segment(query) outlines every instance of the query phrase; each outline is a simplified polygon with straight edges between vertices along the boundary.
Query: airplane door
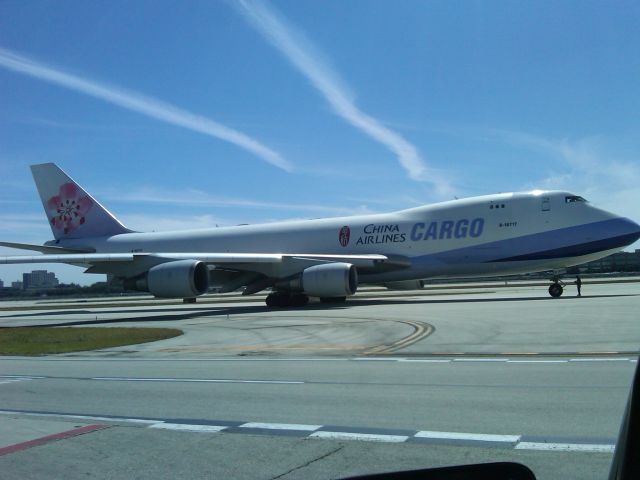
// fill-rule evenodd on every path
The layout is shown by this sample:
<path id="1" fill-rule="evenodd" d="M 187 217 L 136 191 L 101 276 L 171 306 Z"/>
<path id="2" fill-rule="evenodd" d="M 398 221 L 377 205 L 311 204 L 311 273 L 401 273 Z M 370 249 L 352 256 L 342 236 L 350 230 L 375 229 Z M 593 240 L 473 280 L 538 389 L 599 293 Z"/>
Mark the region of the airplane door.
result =
<path id="1" fill-rule="evenodd" d="M 550 198 L 548 197 L 543 197 L 542 199 L 541 208 L 543 212 L 550 211 Z"/>

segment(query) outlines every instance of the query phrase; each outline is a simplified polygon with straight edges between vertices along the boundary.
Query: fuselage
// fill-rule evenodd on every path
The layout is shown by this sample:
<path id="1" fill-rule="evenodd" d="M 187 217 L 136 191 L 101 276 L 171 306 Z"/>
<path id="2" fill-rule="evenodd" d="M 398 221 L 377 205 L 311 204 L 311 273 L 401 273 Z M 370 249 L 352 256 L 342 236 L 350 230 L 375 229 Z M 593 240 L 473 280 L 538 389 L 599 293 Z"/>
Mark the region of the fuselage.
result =
<path id="1" fill-rule="evenodd" d="M 636 241 L 640 236 L 640 226 L 630 220 L 597 208 L 580 197 L 568 192 L 554 191 L 498 194 L 450 201 L 390 213 L 183 231 L 143 233 L 127 233 L 105 237 L 60 240 L 57 245 L 65 247 L 91 248 L 100 253 L 204 252 L 326 254 L 379 254 L 405 257 L 410 263 L 410 267 L 388 272 L 361 275 L 361 282 L 373 283 L 437 277 L 467 277 L 530 272 L 563 268 L 606 256 Z"/>

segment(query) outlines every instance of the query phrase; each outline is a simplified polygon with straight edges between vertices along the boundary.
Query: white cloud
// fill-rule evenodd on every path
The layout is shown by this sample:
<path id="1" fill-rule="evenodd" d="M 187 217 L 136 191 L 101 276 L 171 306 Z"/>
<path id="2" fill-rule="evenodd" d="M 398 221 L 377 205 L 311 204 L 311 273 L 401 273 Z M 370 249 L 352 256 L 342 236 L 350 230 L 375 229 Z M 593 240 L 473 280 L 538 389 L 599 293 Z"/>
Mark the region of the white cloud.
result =
<path id="1" fill-rule="evenodd" d="M 201 191 L 193 189 L 182 191 L 178 194 L 172 194 L 165 191 L 151 188 L 142 188 L 135 190 L 130 190 L 125 193 L 104 191 L 100 196 L 104 198 L 106 202 L 123 202 L 157 204 L 198 207 L 236 207 L 254 209 L 281 210 L 287 212 L 308 212 L 316 214 L 333 215 L 349 215 L 363 212 L 363 206 L 352 208 L 336 207 L 320 204 L 288 203 L 272 202 L 241 198 L 217 197 Z"/>
<path id="2" fill-rule="evenodd" d="M 0 239 L 5 240 L 13 239 L 13 241 L 21 235 L 22 241 L 25 241 L 25 235 L 39 237 L 47 234 L 51 237 L 51 232 L 44 211 L 40 214 L 27 214 L 29 213 L 20 214 L 16 213 L 0 214 Z"/>
<path id="3" fill-rule="evenodd" d="M 546 167 L 546 172 L 541 178 L 524 184 L 523 189 L 540 188 L 570 191 L 583 196 L 596 206 L 623 216 L 629 217 L 636 222 L 640 221 L 640 158 L 620 153 L 620 147 L 630 141 L 622 136 L 612 140 L 602 135 L 574 139 L 554 139 L 517 131 L 494 129 L 483 131 L 489 133 L 493 139 L 533 150 L 554 160 L 552 167 Z M 633 248 L 638 248 L 638 244 L 634 244 Z"/>
<path id="4" fill-rule="evenodd" d="M 206 117 L 189 112 L 162 101 L 141 94 L 91 80 L 67 73 L 31 59 L 6 49 L 0 48 L 0 65 L 6 69 L 39 79 L 71 90 L 91 96 L 158 120 L 227 141 L 254 154 L 269 163 L 286 171 L 292 171 L 292 165 L 279 154 L 245 134 L 214 121 Z"/>
<path id="5" fill-rule="evenodd" d="M 640 220 L 640 167 L 639 162 L 623 158 L 619 158 L 608 146 L 606 141 L 601 138 L 585 138 L 574 142 L 563 140 L 551 146 L 551 151 L 564 161 L 564 165 L 548 175 L 542 182 L 544 187 L 549 188 L 570 190 L 581 194 L 598 206 L 629 217 L 637 221 Z"/>
<path id="6" fill-rule="evenodd" d="M 448 181 L 428 167 L 421 158 L 415 146 L 410 143 L 397 133 L 386 127 L 378 120 L 363 112 L 356 106 L 351 94 L 323 56 L 302 33 L 292 26 L 264 2 L 249 0 L 239 0 L 236 4 L 238 9 L 254 28 L 258 31 L 290 61 L 296 69 L 306 77 L 309 81 L 325 98 L 335 113 L 352 125 L 383 145 L 396 154 L 401 165 L 413 180 L 425 180 L 433 183 L 439 195 L 445 196 L 450 195 L 451 191 Z"/>

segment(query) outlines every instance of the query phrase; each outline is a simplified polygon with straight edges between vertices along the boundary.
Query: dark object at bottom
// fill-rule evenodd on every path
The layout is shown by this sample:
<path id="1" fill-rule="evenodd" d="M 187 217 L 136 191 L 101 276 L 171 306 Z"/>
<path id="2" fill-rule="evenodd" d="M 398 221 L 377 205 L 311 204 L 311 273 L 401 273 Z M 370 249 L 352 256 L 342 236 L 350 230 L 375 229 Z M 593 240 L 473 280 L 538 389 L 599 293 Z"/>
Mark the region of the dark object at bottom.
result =
<path id="1" fill-rule="evenodd" d="M 536 480 L 535 476 L 531 470 L 522 464 L 510 462 L 477 464 L 426 469 L 385 473 L 368 475 L 353 477 L 349 477 L 345 480 L 442 480 L 483 480 L 487 479 L 496 480 Z"/>

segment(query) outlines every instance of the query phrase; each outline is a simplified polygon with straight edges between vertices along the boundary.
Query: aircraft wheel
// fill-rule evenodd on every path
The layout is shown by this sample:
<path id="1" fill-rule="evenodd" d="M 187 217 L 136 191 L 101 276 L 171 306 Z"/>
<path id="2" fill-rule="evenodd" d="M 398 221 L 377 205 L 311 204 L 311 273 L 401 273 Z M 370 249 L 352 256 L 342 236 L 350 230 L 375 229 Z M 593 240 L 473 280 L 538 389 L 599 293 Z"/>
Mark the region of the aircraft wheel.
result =
<path id="1" fill-rule="evenodd" d="M 272 293 L 267 296 L 265 300 L 266 305 L 270 308 L 273 308 L 279 306 L 277 301 L 277 297 L 276 295 Z"/>
<path id="2" fill-rule="evenodd" d="M 320 302 L 323 303 L 334 304 L 345 303 L 346 301 L 346 296 L 342 297 L 320 297 Z"/>
<path id="3" fill-rule="evenodd" d="M 308 298 L 304 295 L 292 295 L 288 293 L 279 292 L 269 294 L 265 300 L 267 306 L 271 308 L 276 307 L 303 306 L 308 302 Z"/>
<path id="4" fill-rule="evenodd" d="M 549 288 L 549 293 L 553 298 L 557 298 L 561 296 L 563 292 L 563 289 L 561 285 L 557 283 L 553 283 Z"/>
<path id="5" fill-rule="evenodd" d="M 310 298 L 306 295 L 302 294 L 295 294 L 291 296 L 291 305 L 295 307 L 300 307 L 304 306 L 308 303 L 309 299 Z"/>

